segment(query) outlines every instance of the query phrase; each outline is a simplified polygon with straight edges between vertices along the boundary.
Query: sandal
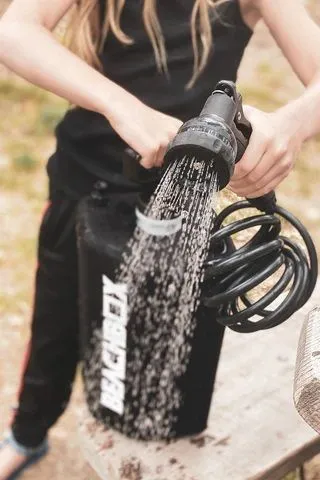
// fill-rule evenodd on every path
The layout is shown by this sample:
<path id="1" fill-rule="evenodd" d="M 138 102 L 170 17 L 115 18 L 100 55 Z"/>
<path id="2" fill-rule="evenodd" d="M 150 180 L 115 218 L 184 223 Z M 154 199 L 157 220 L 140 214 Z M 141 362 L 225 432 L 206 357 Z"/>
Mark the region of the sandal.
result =
<path id="1" fill-rule="evenodd" d="M 48 453 L 49 447 L 47 439 L 44 440 L 38 447 L 32 448 L 24 447 L 17 442 L 14 438 L 11 432 L 6 437 L 0 444 L 0 450 L 5 446 L 9 445 L 19 454 L 27 456 L 23 463 L 16 468 L 13 472 L 6 480 L 14 480 L 18 479 L 21 474 L 29 467 L 36 463 Z"/>

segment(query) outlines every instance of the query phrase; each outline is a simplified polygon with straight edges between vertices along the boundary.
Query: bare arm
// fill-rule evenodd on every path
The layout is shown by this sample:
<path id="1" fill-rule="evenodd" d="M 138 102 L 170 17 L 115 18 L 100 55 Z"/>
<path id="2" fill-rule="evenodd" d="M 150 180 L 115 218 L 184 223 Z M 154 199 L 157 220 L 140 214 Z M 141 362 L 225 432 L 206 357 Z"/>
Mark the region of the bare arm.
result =
<path id="1" fill-rule="evenodd" d="M 308 13 L 301 0 L 246 0 L 254 6 L 265 23 L 296 74 L 304 85 L 307 87 L 303 95 L 295 101 L 290 103 L 287 107 L 300 112 L 303 117 L 308 117 L 308 125 L 305 125 L 305 137 L 307 138 L 320 132 L 320 116 L 319 112 L 320 104 L 320 28 L 313 20 Z"/>
<path id="2" fill-rule="evenodd" d="M 270 31 L 295 72 L 305 86 L 307 87 L 303 95 L 287 106 L 298 113 L 303 117 L 305 138 L 310 137 L 320 132 L 320 28 L 308 14 L 301 0 L 283 0 L 279 1 L 271 0 L 259 0 L 259 5 L 261 14 Z"/>
<path id="3" fill-rule="evenodd" d="M 320 28 L 313 20 L 308 13 L 301 0 L 253 0 L 259 10 L 260 14 L 280 48 L 288 60 L 293 69 L 304 85 L 309 85 L 320 71 Z"/>
<path id="4" fill-rule="evenodd" d="M 242 196 L 259 196 L 275 188 L 290 173 L 303 142 L 313 136 L 320 133 L 320 28 L 310 17 L 301 0 L 240 0 L 245 10 L 253 12 L 265 22 L 274 38 L 297 75 L 306 87 L 302 95 L 270 115 L 252 108 L 247 108 L 247 114 L 253 125 L 254 129 L 247 151 L 237 166 L 231 185 L 234 191 Z"/>
<path id="5" fill-rule="evenodd" d="M 46 89 L 68 100 L 72 103 L 97 112 L 108 114 L 110 109 L 111 100 L 117 97 L 121 88 L 106 78 L 60 44 L 50 32 L 76 0 L 56 0 L 52 1 L 44 0 L 14 0 L 0 21 L 0 61 L 16 73 L 34 84 Z"/>
<path id="6" fill-rule="evenodd" d="M 110 80 L 80 59 L 57 41 L 50 32 L 58 22 L 73 4 L 75 0 L 14 0 L 0 21 L 0 62 L 25 79 L 68 100 L 73 104 L 103 114 L 126 143 L 136 150 L 142 157 L 142 162 L 147 168 L 161 163 L 164 151 L 168 143 L 175 134 L 181 123 L 175 118 L 167 116 L 148 107 L 120 86 Z"/>

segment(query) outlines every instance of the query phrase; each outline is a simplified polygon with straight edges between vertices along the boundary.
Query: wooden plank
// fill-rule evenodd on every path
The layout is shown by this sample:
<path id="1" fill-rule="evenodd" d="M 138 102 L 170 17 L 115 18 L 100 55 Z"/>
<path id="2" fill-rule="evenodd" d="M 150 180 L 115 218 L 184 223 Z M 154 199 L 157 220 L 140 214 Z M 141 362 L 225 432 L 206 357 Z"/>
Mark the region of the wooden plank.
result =
<path id="1" fill-rule="evenodd" d="M 300 336 L 297 359 L 294 389 L 294 399 L 297 410 L 307 423 L 320 434 L 320 306 L 311 311 L 305 320 L 303 326 Z"/>
<path id="2" fill-rule="evenodd" d="M 303 319 L 313 306 L 320 304 L 320 289 L 318 285 L 312 300 L 286 323 L 271 330 L 247 335 L 228 331 L 224 344 L 218 374 L 217 385 L 207 430 L 198 437 L 181 439 L 170 443 L 158 442 L 140 442 L 128 439 L 116 431 L 102 429 L 84 409 L 81 422 L 80 437 L 85 454 L 102 479 L 109 480 L 250 480 L 278 480 L 301 463 L 320 451 L 320 437 L 300 418 L 293 405 L 293 381 L 297 347 Z"/>

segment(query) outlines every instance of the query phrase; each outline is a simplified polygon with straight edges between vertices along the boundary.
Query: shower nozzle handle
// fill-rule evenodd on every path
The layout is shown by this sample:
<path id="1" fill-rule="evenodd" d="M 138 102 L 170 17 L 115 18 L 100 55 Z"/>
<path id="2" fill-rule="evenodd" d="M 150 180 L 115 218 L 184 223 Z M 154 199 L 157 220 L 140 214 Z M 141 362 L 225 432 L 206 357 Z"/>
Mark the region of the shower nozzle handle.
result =
<path id="1" fill-rule="evenodd" d="M 259 197 L 253 198 L 247 198 L 247 199 L 251 205 L 253 207 L 263 212 L 270 213 L 274 213 L 276 209 L 277 203 L 276 195 L 274 191 L 269 192 L 269 193 Z"/>
<path id="2" fill-rule="evenodd" d="M 252 132 L 252 126 L 250 122 L 246 117 L 244 113 L 243 108 L 242 97 L 240 93 L 238 93 L 237 108 L 235 115 L 234 121 L 233 126 L 234 124 L 233 132 L 236 138 L 237 144 L 237 153 L 236 157 L 235 162 L 236 163 L 241 159 L 248 145 Z"/>

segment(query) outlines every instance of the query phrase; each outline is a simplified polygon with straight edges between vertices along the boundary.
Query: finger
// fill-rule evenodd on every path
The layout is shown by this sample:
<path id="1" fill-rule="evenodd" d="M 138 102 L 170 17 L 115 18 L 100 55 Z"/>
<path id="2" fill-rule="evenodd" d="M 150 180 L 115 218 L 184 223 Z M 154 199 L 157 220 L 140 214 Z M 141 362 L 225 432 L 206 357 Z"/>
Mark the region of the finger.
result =
<path id="1" fill-rule="evenodd" d="M 260 135 L 256 135 L 252 134 L 250 141 L 246 150 L 243 156 L 239 162 L 235 166 L 235 170 L 232 179 L 234 181 L 242 179 L 248 176 L 248 175 L 257 165 L 260 161 L 264 154 L 267 148 L 266 142 L 262 141 Z"/>
<path id="2" fill-rule="evenodd" d="M 151 149 L 150 153 L 144 154 L 140 161 L 140 165 L 147 169 L 150 169 L 154 167 L 155 163 L 156 155 L 156 151 L 152 150 Z"/>
<path id="3" fill-rule="evenodd" d="M 160 167 L 163 165 L 165 154 L 171 141 L 175 138 L 176 135 L 178 130 L 182 124 L 182 122 L 178 120 L 172 125 L 172 128 L 168 134 L 167 138 L 165 140 L 161 140 L 159 148 L 158 148 L 155 160 L 156 164 L 155 166 Z"/>
<path id="4" fill-rule="evenodd" d="M 277 177 L 271 182 L 269 184 L 262 188 L 258 189 L 247 195 L 246 194 L 246 198 L 257 198 L 261 196 L 265 195 L 276 189 L 276 187 L 288 176 L 288 172 Z"/>
<path id="5" fill-rule="evenodd" d="M 285 164 L 289 157 L 288 152 L 288 148 L 284 145 L 270 145 L 268 150 L 265 153 L 263 157 L 257 165 L 251 171 L 247 176 L 240 179 L 235 179 L 234 183 L 234 187 L 241 188 L 247 186 L 251 183 L 253 185 L 259 185 L 263 180 L 265 176 L 269 175 L 271 171 L 274 167 L 279 170 L 279 173 L 282 173 L 282 170 L 286 168 Z"/>
<path id="6" fill-rule="evenodd" d="M 163 164 L 165 154 L 167 147 L 167 145 L 163 146 L 160 146 L 158 149 L 155 159 L 155 166 L 157 167 L 161 167 Z"/>
<path id="7" fill-rule="evenodd" d="M 249 193 L 242 195 L 238 194 L 239 196 L 243 196 L 247 198 L 257 198 L 265 195 L 276 189 L 276 187 L 288 176 L 288 172 L 275 178 L 268 184 L 263 187 L 253 190 Z"/>
<path id="8" fill-rule="evenodd" d="M 269 184 L 276 178 L 289 173 L 292 167 L 293 163 L 292 159 L 292 155 L 287 155 L 276 162 L 265 175 L 260 176 L 260 173 L 255 173 L 258 177 L 252 177 L 253 171 L 250 179 L 251 183 L 241 182 L 230 184 L 231 189 L 236 193 L 241 196 L 246 196 L 259 189 L 263 189 Z M 264 158 L 263 158 L 261 163 L 264 162 Z"/>

